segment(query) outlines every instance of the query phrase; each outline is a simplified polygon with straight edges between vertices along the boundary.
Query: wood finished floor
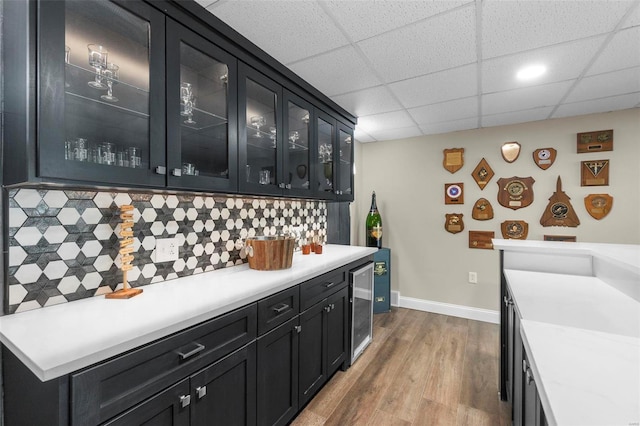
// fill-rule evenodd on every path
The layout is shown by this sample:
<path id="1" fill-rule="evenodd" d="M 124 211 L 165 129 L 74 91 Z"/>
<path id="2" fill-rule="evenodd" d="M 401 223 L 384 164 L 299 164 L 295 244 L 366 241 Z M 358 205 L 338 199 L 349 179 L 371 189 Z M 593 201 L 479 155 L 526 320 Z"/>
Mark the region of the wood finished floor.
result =
<path id="1" fill-rule="evenodd" d="M 393 308 L 391 313 L 374 315 L 374 338 L 371 344 L 347 372 L 338 371 L 293 422 L 294 426 L 338 425 L 374 425 L 379 426 L 440 425 L 510 426 L 510 405 L 499 400 L 498 392 L 499 344 L 499 325 L 401 308 Z"/>

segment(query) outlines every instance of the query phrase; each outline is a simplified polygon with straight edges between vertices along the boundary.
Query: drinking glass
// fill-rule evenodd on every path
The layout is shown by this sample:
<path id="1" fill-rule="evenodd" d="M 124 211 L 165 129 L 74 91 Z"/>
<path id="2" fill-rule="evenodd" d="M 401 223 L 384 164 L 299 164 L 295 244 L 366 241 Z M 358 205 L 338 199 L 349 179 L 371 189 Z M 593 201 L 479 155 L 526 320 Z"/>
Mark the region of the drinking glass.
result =
<path id="1" fill-rule="evenodd" d="M 105 142 L 101 145 L 102 155 L 102 164 L 109 165 L 116 165 L 116 148 L 115 143 Z"/>
<path id="2" fill-rule="evenodd" d="M 65 63 L 68 64 L 70 63 L 70 47 L 66 45 L 65 46 Z"/>
<path id="3" fill-rule="evenodd" d="M 193 97 L 193 89 L 191 84 L 187 82 L 182 82 L 180 88 L 180 92 L 181 104 L 183 108 L 180 115 L 187 116 L 192 113 L 193 106 L 191 101 Z"/>
<path id="4" fill-rule="evenodd" d="M 272 140 L 272 144 L 271 148 L 276 148 L 277 146 L 277 131 L 276 127 L 270 127 L 270 139 Z"/>
<path id="5" fill-rule="evenodd" d="M 95 80 L 88 82 L 88 85 L 94 88 L 103 90 L 108 88 L 102 81 L 101 73 L 107 66 L 108 50 L 103 46 L 95 44 L 88 44 L 89 65 L 95 69 L 96 73 Z"/>
<path id="6" fill-rule="evenodd" d="M 128 150 L 129 163 L 129 167 L 134 168 L 141 168 L 142 166 L 142 151 L 140 148 L 136 147 L 129 147 Z"/>
<path id="7" fill-rule="evenodd" d="M 106 79 L 107 83 L 107 94 L 101 96 L 101 100 L 102 99 L 109 102 L 118 102 L 118 98 L 112 95 L 112 91 L 113 85 L 116 84 L 119 78 L 119 66 L 112 63 L 108 63 L 106 69 L 103 70 L 102 75 Z"/>
<path id="8" fill-rule="evenodd" d="M 291 150 L 296 149 L 296 142 L 299 138 L 299 132 L 297 131 L 293 131 L 289 133 L 290 147 Z"/>
<path id="9" fill-rule="evenodd" d="M 255 136 L 258 137 L 262 137 L 260 133 L 260 127 L 264 126 L 266 123 L 265 118 L 262 116 L 254 116 L 252 117 L 251 118 L 251 125 L 255 127 L 256 127 L 256 132 Z"/>
<path id="10" fill-rule="evenodd" d="M 79 161 L 86 162 L 88 158 L 88 147 L 87 140 L 83 138 L 79 138 L 74 141 L 74 160 Z"/>
<path id="11" fill-rule="evenodd" d="M 268 170 L 261 170 L 260 173 L 259 179 L 259 183 L 263 185 L 266 185 L 270 183 L 270 171 Z"/>

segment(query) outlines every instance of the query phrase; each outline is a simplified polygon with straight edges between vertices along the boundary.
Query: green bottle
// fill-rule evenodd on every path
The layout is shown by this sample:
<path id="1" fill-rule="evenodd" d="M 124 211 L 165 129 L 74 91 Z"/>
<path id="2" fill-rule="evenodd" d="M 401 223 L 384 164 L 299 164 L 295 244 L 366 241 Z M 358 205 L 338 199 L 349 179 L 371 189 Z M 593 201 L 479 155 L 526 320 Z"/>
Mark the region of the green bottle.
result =
<path id="1" fill-rule="evenodd" d="M 375 190 L 372 194 L 371 206 L 366 221 L 366 243 L 367 247 L 373 247 L 382 248 L 382 223 L 381 216 L 377 208 Z"/>

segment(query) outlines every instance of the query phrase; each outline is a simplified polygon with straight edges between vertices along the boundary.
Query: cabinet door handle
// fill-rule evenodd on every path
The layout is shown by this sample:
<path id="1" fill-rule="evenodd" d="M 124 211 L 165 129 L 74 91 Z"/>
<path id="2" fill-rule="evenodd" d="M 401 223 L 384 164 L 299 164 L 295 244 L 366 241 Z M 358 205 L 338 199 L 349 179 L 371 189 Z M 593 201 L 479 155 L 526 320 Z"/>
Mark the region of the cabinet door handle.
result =
<path id="1" fill-rule="evenodd" d="M 328 289 L 332 287 L 337 283 L 334 282 L 328 282 L 323 284 L 326 289 Z"/>
<path id="2" fill-rule="evenodd" d="M 335 309 L 335 304 L 332 303 L 330 306 L 332 311 L 333 310 Z"/>
<path id="3" fill-rule="evenodd" d="M 273 310 L 275 312 L 278 314 L 279 314 L 285 311 L 291 307 L 289 305 L 285 303 L 281 303 L 280 305 L 274 307 Z"/>
<path id="4" fill-rule="evenodd" d="M 181 177 L 182 173 L 182 170 L 178 168 L 174 168 L 173 170 L 172 168 L 172 175 L 177 177 Z"/>
<path id="5" fill-rule="evenodd" d="M 279 188 L 284 189 L 285 187 L 285 183 L 279 183 L 278 186 Z"/>
<path id="6" fill-rule="evenodd" d="M 526 373 L 528 369 L 528 365 L 526 360 L 523 359 L 522 362 L 522 372 L 525 373 Z"/>
<path id="7" fill-rule="evenodd" d="M 527 369 L 526 374 L 526 381 L 527 385 L 530 385 L 533 380 L 533 378 L 532 373 L 530 369 Z"/>
<path id="8" fill-rule="evenodd" d="M 285 187 L 287 189 L 291 189 L 292 185 L 290 184 L 286 184 Z"/>
<path id="9" fill-rule="evenodd" d="M 179 401 L 182 408 L 185 408 L 190 405 L 191 400 L 190 402 L 191 396 L 189 395 L 181 395 Z"/>
<path id="10" fill-rule="evenodd" d="M 297 325 L 295 326 L 294 327 L 294 328 L 297 333 L 301 333 L 302 327 L 303 326 Z"/>
<path id="11" fill-rule="evenodd" d="M 158 174 L 162 175 L 166 175 L 166 167 L 164 166 L 157 166 L 155 169 L 155 173 Z"/>
<path id="12" fill-rule="evenodd" d="M 325 313 L 326 311 L 327 313 L 331 311 L 331 307 L 329 306 L 325 306 L 324 309 Z"/>
<path id="13" fill-rule="evenodd" d="M 207 390 L 206 386 L 196 387 L 196 392 L 198 399 L 202 399 L 207 394 Z"/>
<path id="14" fill-rule="evenodd" d="M 185 353 L 183 352 L 178 352 L 178 356 L 179 355 L 181 360 L 183 361 L 197 354 L 205 349 L 205 346 L 201 344 L 197 343 L 195 343 L 196 347 L 190 351 Z"/>

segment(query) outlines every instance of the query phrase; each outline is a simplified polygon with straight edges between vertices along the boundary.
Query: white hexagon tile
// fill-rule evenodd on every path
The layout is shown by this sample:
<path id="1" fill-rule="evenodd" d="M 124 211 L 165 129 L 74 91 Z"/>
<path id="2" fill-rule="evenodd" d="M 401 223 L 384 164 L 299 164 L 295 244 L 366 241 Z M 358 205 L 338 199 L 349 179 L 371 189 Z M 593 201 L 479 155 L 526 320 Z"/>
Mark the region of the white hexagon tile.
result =
<path id="1" fill-rule="evenodd" d="M 121 281 L 118 235 L 120 222 L 118 206 L 131 203 L 134 207 L 134 268 L 129 275 L 132 286 L 141 286 L 166 280 L 236 265 L 246 262 L 241 243 L 248 236 L 279 233 L 288 230 L 289 226 L 301 225 L 304 231 L 314 231 L 324 241 L 326 237 L 326 202 L 277 199 L 234 198 L 226 196 L 178 194 L 173 195 L 20 188 L 8 191 L 9 237 L 8 295 L 5 299 L 4 312 L 10 314 L 108 293 L 114 290 Z M 153 263 L 156 239 L 175 238 L 180 245 L 178 262 Z"/>

